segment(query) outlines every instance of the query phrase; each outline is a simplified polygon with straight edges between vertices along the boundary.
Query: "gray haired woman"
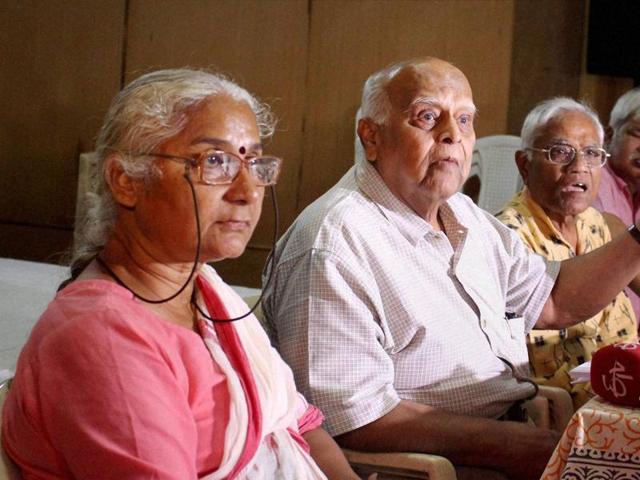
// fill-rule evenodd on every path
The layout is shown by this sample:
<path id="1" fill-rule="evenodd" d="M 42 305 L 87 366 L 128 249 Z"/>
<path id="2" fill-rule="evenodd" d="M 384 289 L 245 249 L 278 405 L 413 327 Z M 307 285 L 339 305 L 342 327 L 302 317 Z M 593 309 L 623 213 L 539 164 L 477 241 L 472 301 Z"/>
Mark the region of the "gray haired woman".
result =
<path id="1" fill-rule="evenodd" d="M 265 187 L 276 184 L 282 161 L 264 154 L 262 140 L 274 131 L 271 112 L 244 89 L 219 75 L 193 70 L 165 70 L 143 75 L 114 98 L 97 143 L 100 180 L 72 266 L 72 277 L 39 320 L 20 356 L 14 382 L 4 409 L 2 440 L 8 454 L 28 478 L 207 479 L 248 478 L 357 478 L 333 440 L 320 428 L 323 416 L 296 391 L 291 371 L 271 346 L 259 323 L 236 293 L 206 263 L 241 255 L 259 219 Z"/>

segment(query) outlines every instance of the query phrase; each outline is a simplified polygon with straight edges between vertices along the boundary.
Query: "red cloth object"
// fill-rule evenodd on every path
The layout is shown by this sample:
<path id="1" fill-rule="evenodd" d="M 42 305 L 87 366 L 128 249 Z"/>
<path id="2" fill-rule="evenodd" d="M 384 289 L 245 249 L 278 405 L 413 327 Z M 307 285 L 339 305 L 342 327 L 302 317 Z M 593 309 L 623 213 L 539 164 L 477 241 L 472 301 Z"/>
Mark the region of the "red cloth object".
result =
<path id="1" fill-rule="evenodd" d="M 306 452 L 310 454 L 310 447 L 303 437 L 304 434 L 319 427 L 322 423 L 324 419 L 322 412 L 316 407 L 310 404 L 309 404 L 303 416 L 298 419 L 298 432 L 290 428 L 287 429 L 290 434 Z"/>
<path id="2" fill-rule="evenodd" d="M 592 388 L 594 392 L 609 402 L 627 406 L 640 407 L 640 343 L 620 343 L 606 346 L 597 351 L 592 358 L 591 363 L 590 375 Z"/>
<path id="3" fill-rule="evenodd" d="M 248 413 L 248 430 L 244 449 L 236 465 L 227 478 L 232 479 L 248 464 L 255 454 L 260 444 L 262 432 L 262 413 L 256 384 L 251 371 L 251 367 L 241 342 L 235 330 L 232 322 L 215 322 L 214 327 L 221 345 L 235 371 L 238 375 L 247 399 Z M 225 306 L 214 289 L 202 278 L 198 276 L 197 283 L 209 312 L 215 318 L 231 318 Z"/>

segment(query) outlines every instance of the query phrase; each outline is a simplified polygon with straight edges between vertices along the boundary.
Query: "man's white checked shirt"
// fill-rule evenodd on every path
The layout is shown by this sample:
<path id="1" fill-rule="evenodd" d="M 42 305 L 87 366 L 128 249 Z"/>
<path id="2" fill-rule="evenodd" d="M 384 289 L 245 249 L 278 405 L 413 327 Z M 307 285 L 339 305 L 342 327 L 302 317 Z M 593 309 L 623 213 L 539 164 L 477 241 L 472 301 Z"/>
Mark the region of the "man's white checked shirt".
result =
<path id="1" fill-rule="evenodd" d="M 391 193 L 375 169 L 365 161 L 350 169 L 337 185 L 307 208 L 281 239 L 275 253 L 277 268 L 263 304 L 274 342 L 294 372 L 298 388 L 325 413 L 327 430 L 335 436 L 376 420 L 393 409 L 402 398 L 459 413 L 490 417 L 502 415 L 514 401 L 532 395 L 532 385 L 515 380 L 513 371 L 497 356 L 504 357 L 516 366 L 517 376 L 527 376 L 528 364 L 524 335 L 533 327 L 552 288 L 559 269 L 559 263 L 549 263 L 527 249 L 513 232 L 461 194 L 454 195 L 440 211 L 449 238 L 431 227 Z M 518 318 L 505 319 L 505 312 L 515 313 Z"/>

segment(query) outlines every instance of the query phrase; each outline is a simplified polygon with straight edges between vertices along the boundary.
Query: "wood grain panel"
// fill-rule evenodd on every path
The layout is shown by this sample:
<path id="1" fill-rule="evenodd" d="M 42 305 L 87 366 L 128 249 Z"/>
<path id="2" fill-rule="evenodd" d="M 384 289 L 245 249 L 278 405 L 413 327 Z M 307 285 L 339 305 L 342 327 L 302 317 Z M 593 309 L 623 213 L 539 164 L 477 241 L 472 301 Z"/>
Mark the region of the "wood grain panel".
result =
<path id="1" fill-rule="evenodd" d="M 512 35 L 513 2 L 502 0 L 395 1 L 373 0 L 350 1 L 334 0 L 312 0 L 308 101 L 304 145 L 304 161 L 298 206 L 300 210 L 329 188 L 353 164 L 354 117 L 359 105 L 362 85 L 370 74 L 388 64 L 418 56 L 430 55 L 445 59 L 457 65 L 468 77 L 474 91 L 474 100 L 479 109 L 477 132 L 479 136 L 495 133 L 504 133 L 506 126 Z"/>
<path id="2" fill-rule="evenodd" d="M 123 0 L 107 0 L 96 2 L 77 0 L 44 2 L 39 1 L 4 0 L 0 12 L 0 95 L 3 99 L 3 119 L 0 129 L 0 221 L 72 229 L 74 218 L 78 152 L 91 149 L 104 112 L 112 96 L 119 90 L 125 4 Z M 43 242 L 48 241 L 43 230 Z M 32 247 L 25 244 L 25 250 Z"/>
<path id="3" fill-rule="evenodd" d="M 618 98 L 627 91 L 633 88 L 633 79 L 629 78 L 590 74 L 586 73 L 588 43 L 589 31 L 588 33 L 590 10 L 587 6 L 584 17 L 584 27 L 582 43 L 581 72 L 579 80 L 579 92 L 578 97 L 587 101 L 598 114 L 603 125 L 608 125 L 610 116 L 610 112 Z"/>
<path id="4" fill-rule="evenodd" d="M 519 135 L 526 114 L 540 101 L 555 96 L 578 97 L 582 57 L 583 28 L 585 12 L 585 2 L 581 0 L 535 0 L 517 0 L 515 5 L 513 52 L 511 85 L 509 102 L 508 133 Z"/>
<path id="5" fill-rule="evenodd" d="M 132 1 L 129 21 L 126 75 L 128 81 L 147 71 L 163 68 L 189 67 L 206 68 L 225 73 L 272 106 L 276 115 L 280 120 L 273 142 L 267 145 L 265 151 L 283 157 L 285 161 L 283 173 L 277 188 L 283 225 L 289 225 L 295 216 L 295 200 L 301 159 L 303 120 L 306 86 L 308 30 L 308 4 L 306 0 L 218 0 L 214 1 L 150 0 Z M 259 246 L 271 243 L 272 222 L 269 205 L 265 201 L 265 212 L 250 245 Z"/>
<path id="6" fill-rule="evenodd" d="M 611 110 L 619 97 L 626 92 L 633 88 L 633 79 L 629 78 L 594 75 L 583 73 L 580 77 L 579 97 L 587 101 L 598 114 L 603 125 L 608 125 Z"/>
<path id="7" fill-rule="evenodd" d="M 13 258 L 59 264 L 68 264 L 68 250 L 71 244 L 73 233 L 71 229 L 50 228 L 41 226 L 16 225 L 0 223 L 0 257 Z"/>

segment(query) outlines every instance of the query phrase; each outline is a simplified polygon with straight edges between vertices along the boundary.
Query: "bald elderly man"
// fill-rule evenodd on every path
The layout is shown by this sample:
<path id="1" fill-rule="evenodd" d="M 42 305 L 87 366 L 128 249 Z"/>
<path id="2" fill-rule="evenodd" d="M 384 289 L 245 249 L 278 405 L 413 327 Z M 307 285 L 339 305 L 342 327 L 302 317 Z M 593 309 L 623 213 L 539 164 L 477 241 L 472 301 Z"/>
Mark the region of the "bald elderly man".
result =
<path id="1" fill-rule="evenodd" d="M 395 64 L 372 75 L 365 83 L 357 129 L 362 148 L 354 167 L 329 191 L 304 210 L 277 245 L 274 277 L 263 304 L 275 344 L 293 369 L 298 387 L 325 412 L 326 427 L 342 446 L 366 451 L 418 451 L 445 455 L 456 465 L 487 468 L 479 478 L 497 478 L 491 472 L 514 479 L 538 479 L 559 438 L 555 432 L 530 426 L 519 413 L 521 402 L 535 395 L 537 389 L 529 379 L 524 334 L 533 328 L 561 328 L 594 315 L 640 270 L 640 244 L 630 233 L 620 236 L 596 252 L 563 262 L 550 262 L 530 252 L 513 232 L 458 192 L 468 175 L 475 138 L 474 121 L 476 111 L 469 83 L 462 72 L 449 63 L 431 57 Z"/>

